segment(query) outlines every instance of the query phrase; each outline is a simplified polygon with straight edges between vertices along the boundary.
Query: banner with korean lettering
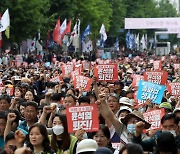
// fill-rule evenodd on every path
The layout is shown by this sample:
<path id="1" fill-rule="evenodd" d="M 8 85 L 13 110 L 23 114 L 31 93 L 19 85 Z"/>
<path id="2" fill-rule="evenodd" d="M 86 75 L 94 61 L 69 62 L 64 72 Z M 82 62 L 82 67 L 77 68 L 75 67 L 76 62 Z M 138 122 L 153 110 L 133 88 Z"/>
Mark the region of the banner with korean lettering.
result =
<path id="1" fill-rule="evenodd" d="M 135 107 L 145 106 L 146 104 L 146 100 L 138 100 L 137 97 L 137 92 L 139 91 L 135 91 L 134 93 L 134 97 Z"/>
<path id="2" fill-rule="evenodd" d="M 74 69 L 74 65 L 70 64 L 64 64 L 63 66 L 62 64 L 61 71 L 62 69 L 62 74 L 63 76 L 70 75 L 70 74 Z"/>
<path id="3" fill-rule="evenodd" d="M 84 76 L 76 76 L 74 79 L 74 87 L 75 89 L 79 89 L 80 87 L 84 89 L 84 91 L 88 92 L 89 91 L 91 90 L 92 79 Z"/>
<path id="4" fill-rule="evenodd" d="M 138 100 L 147 100 L 148 98 L 152 100 L 152 102 L 156 104 L 160 104 L 162 100 L 164 94 L 165 88 L 165 86 L 163 85 L 156 84 L 151 82 L 147 82 L 142 80 L 139 83 L 138 91 L 138 95 L 137 96 Z"/>
<path id="5" fill-rule="evenodd" d="M 62 78 L 59 74 L 59 76 L 57 76 L 49 80 L 52 82 L 61 83 L 59 82 L 64 80 Z"/>
<path id="6" fill-rule="evenodd" d="M 139 82 L 140 80 L 144 80 L 144 76 L 139 75 L 135 74 L 134 73 L 133 78 L 132 85 L 130 86 L 134 87 L 138 87 Z"/>
<path id="7" fill-rule="evenodd" d="M 175 63 L 174 66 L 174 70 L 176 70 L 180 69 L 180 63 Z"/>
<path id="8" fill-rule="evenodd" d="M 161 109 L 154 109 L 150 111 L 148 111 L 144 113 L 143 114 L 145 121 L 151 124 L 151 128 L 150 126 L 149 130 L 154 129 L 152 130 L 157 130 L 161 129 L 161 119 L 165 114 L 165 112 L 163 108 Z"/>
<path id="9" fill-rule="evenodd" d="M 117 64 L 106 64 L 104 65 L 96 65 L 94 68 L 94 74 L 98 81 L 117 81 L 118 79 L 118 69 Z"/>
<path id="10" fill-rule="evenodd" d="M 80 68 L 75 69 L 72 73 L 71 71 L 71 78 L 74 82 L 75 77 L 81 75 L 81 72 Z"/>
<path id="11" fill-rule="evenodd" d="M 180 96 L 180 82 L 175 82 L 171 83 L 169 83 L 168 82 L 167 87 L 169 93 L 170 91 L 171 95 L 176 96 Z"/>
<path id="12" fill-rule="evenodd" d="M 158 84 L 165 85 L 167 81 L 168 73 L 165 71 L 148 71 L 144 72 L 144 80 L 150 82 L 157 83 Z"/>
<path id="13" fill-rule="evenodd" d="M 12 96 L 13 96 L 14 92 L 14 88 L 12 87 L 0 87 L 0 94 L 6 93 L 7 95 Z"/>
<path id="14" fill-rule="evenodd" d="M 87 132 L 91 132 L 100 130 L 99 129 L 99 123 L 98 114 L 97 105 L 95 104 L 91 105 L 85 106 L 80 106 L 68 107 L 67 106 L 66 111 L 68 126 L 68 132 L 70 133 L 75 132 L 81 128 L 82 128 Z"/>
<path id="15" fill-rule="evenodd" d="M 159 61 L 154 61 L 153 64 L 154 70 L 161 70 L 162 68 L 162 61 L 158 60 Z"/>

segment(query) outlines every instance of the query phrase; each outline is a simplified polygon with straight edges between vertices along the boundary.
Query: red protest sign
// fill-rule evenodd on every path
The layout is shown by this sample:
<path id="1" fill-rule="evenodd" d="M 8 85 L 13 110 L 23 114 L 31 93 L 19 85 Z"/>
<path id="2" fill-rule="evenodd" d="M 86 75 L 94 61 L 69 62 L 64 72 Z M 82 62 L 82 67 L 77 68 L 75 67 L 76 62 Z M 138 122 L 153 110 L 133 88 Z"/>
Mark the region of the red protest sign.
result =
<path id="1" fill-rule="evenodd" d="M 155 60 L 151 59 L 150 58 L 149 63 L 153 63 L 154 61 Z"/>
<path id="2" fill-rule="evenodd" d="M 70 64 L 64 64 L 64 66 L 63 64 L 61 68 L 63 76 L 69 75 L 74 69 L 74 65 Z"/>
<path id="3" fill-rule="evenodd" d="M 165 113 L 164 109 L 153 109 L 153 110 L 145 112 L 146 113 L 143 113 L 144 118 L 146 122 L 150 123 L 151 125 L 150 129 L 154 129 L 156 130 L 161 129 L 161 119 L 165 114 Z"/>
<path id="4" fill-rule="evenodd" d="M 134 74 L 133 77 L 132 85 L 130 86 L 134 87 L 138 87 L 139 82 L 140 80 L 144 80 L 144 76 Z"/>
<path id="5" fill-rule="evenodd" d="M 171 95 L 176 96 L 180 96 L 180 82 L 176 82 L 172 83 L 168 83 L 167 86 L 168 92 L 172 93 L 171 94 Z"/>
<path id="6" fill-rule="evenodd" d="M 174 63 L 174 68 L 175 70 L 180 69 L 180 63 L 176 63 L 175 65 Z"/>
<path id="7" fill-rule="evenodd" d="M 82 60 L 83 70 L 90 69 L 91 63 L 87 61 L 84 60 L 83 62 Z"/>
<path id="8" fill-rule="evenodd" d="M 49 80 L 52 82 L 56 82 L 60 83 L 60 81 L 63 81 L 62 77 L 60 75 L 55 77 Z"/>
<path id="9" fill-rule="evenodd" d="M 161 61 L 165 61 L 166 59 L 165 55 L 164 57 L 163 55 L 161 58 Z"/>
<path id="10" fill-rule="evenodd" d="M 76 76 L 74 79 L 74 87 L 75 89 L 79 89 L 80 87 L 84 89 L 84 91 L 88 92 L 89 90 L 90 92 L 92 81 L 93 80 L 89 78 L 84 76 Z"/>
<path id="11" fill-rule="evenodd" d="M 154 61 L 153 66 L 155 71 L 156 70 L 161 70 L 162 68 L 162 61 L 158 60 L 159 61 Z"/>
<path id="12" fill-rule="evenodd" d="M 117 81 L 118 79 L 118 69 L 117 64 L 107 64 L 103 65 L 96 65 L 94 68 L 94 75 L 97 77 L 98 81 Z"/>
<path id="13" fill-rule="evenodd" d="M 0 93 L 1 95 L 4 91 L 5 89 L 5 92 L 8 94 L 6 95 L 12 96 L 14 93 L 14 88 L 12 87 L 4 88 L 6 87 L 0 87 Z"/>
<path id="14" fill-rule="evenodd" d="M 68 107 L 67 106 L 66 111 L 68 126 L 68 132 L 71 133 L 76 131 L 80 129 L 81 128 L 82 128 L 87 132 L 91 132 L 100 130 L 99 129 L 99 123 L 98 114 L 97 105 L 95 104 L 91 105 L 85 106 L 80 106 Z"/>
<path id="15" fill-rule="evenodd" d="M 74 82 L 75 77 L 81 75 L 81 71 L 80 68 L 74 68 L 76 69 L 72 72 L 71 73 L 71 77 Z"/>
<path id="16" fill-rule="evenodd" d="M 168 73 L 164 71 L 148 71 L 144 72 L 144 80 L 150 82 L 157 83 L 158 84 L 165 85 L 167 81 Z"/>

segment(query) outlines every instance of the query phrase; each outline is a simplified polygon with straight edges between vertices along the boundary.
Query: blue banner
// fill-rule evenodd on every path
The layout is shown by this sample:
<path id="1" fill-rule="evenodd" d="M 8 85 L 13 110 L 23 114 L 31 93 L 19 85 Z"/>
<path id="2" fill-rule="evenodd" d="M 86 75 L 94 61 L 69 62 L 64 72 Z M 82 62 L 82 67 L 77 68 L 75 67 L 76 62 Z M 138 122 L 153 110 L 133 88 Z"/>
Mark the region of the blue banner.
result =
<path id="1" fill-rule="evenodd" d="M 148 98 L 152 100 L 152 102 L 156 104 L 160 104 L 162 100 L 164 94 L 165 88 L 165 86 L 157 84 L 151 82 L 147 82 L 142 80 L 140 80 L 138 88 L 138 93 L 137 98 L 138 100 L 142 100 L 146 101 Z"/>

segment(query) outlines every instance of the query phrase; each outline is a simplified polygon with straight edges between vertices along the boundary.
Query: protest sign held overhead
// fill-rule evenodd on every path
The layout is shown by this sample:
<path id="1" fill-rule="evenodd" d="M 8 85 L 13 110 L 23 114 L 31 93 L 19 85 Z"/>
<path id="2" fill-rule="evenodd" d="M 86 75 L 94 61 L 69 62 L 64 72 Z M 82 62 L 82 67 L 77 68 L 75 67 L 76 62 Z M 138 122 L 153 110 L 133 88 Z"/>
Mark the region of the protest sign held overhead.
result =
<path id="1" fill-rule="evenodd" d="M 97 78 L 98 81 L 117 81 L 118 79 L 118 69 L 117 64 L 106 64 L 102 65 L 96 65 L 94 68 L 94 74 Z"/>
<path id="2" fill-rule="evenodd" d="M 159 61 L 154 61 L 153 64 L 154 70 L 161 70 L 162 68 L 162 61 L 158 60 Z"/>
<path id="3" fill-rule="evenodd" d="M 99 124 L 98 113 L 96 104 L 92 104 L 94 105 L 83 106 L 79 106 L 69 107 L 66 109 L 67 120 L 68 124 L 68 132 L 70 133 L 75 132 L 81 128 L 82 128 L 87 132 L 91 132 L 100 130 L 99 129 Z"/>
<path id="4" fill-rule="evenodd" d="M 140 80 L 144 80 L 144 76 L 138 75 L 134 74 L 136 75 L 133 75 L 133 78 L 132 85 L 130 86 L 134 87 L 138 87 L 139 83 Z"/>
<path id="5" fill-rule="evenodd" d="M 84 91 L 88 92 L 89 90 L 90 92 L 92 81 L 93 80 L 89 78 L 84 76 L 76 76 L 74 79 L 74 88 L 77 89 L 81 88 L 85 90 Z"/>
<path id="6" fill-rule="evenodd" d="M 153 83 L 165 85 L 167 81 L 168 73 L 164 71 L 148 71 L 144 72 L 144 80 L 149 82 L 153 82 Z"/>
<path id="7" fill-rule="evenodd" d="M 168 82 L 167 87 L 169 93 L 170 91 L 171 95 L 176 96 L 180 96 L 180 82 L 175 82 L 171 83 L 169 83 Z"/>
<path id="8" fill-rule="evenodd" d="M 143 114 L 145 121 L 151 124 L 150 130 L 152 129 L 157 130 L 161 129 L 161 119 L 165 114 L 165 112 L 163 108 L 161 109 L 154 109 L 150 111 L 148 111 L 144 113 Z"/>
<path id="9" fill-rule="evenodd" d="M 160 104 L 164 94 L 165 86 L 153 83 L 152 82 L 148 82 L 141 80 L 139 83 L 138 92 L 137 99 L 140 100 L 144 100 L 151 99 L 153 103 L 158 104 Z"/>

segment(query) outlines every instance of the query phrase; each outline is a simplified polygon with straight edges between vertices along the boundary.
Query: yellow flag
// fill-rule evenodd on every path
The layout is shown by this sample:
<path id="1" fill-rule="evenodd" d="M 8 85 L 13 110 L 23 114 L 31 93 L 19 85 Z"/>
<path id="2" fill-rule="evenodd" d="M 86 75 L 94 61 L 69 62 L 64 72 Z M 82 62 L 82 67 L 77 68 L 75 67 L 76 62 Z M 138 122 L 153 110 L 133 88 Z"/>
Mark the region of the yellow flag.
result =
<path id="1" fill-rule="evenodd" d="M 9 39 L 10 35 L 10 27 L 8 26 L 5 32 L 6 37 Z"/>

